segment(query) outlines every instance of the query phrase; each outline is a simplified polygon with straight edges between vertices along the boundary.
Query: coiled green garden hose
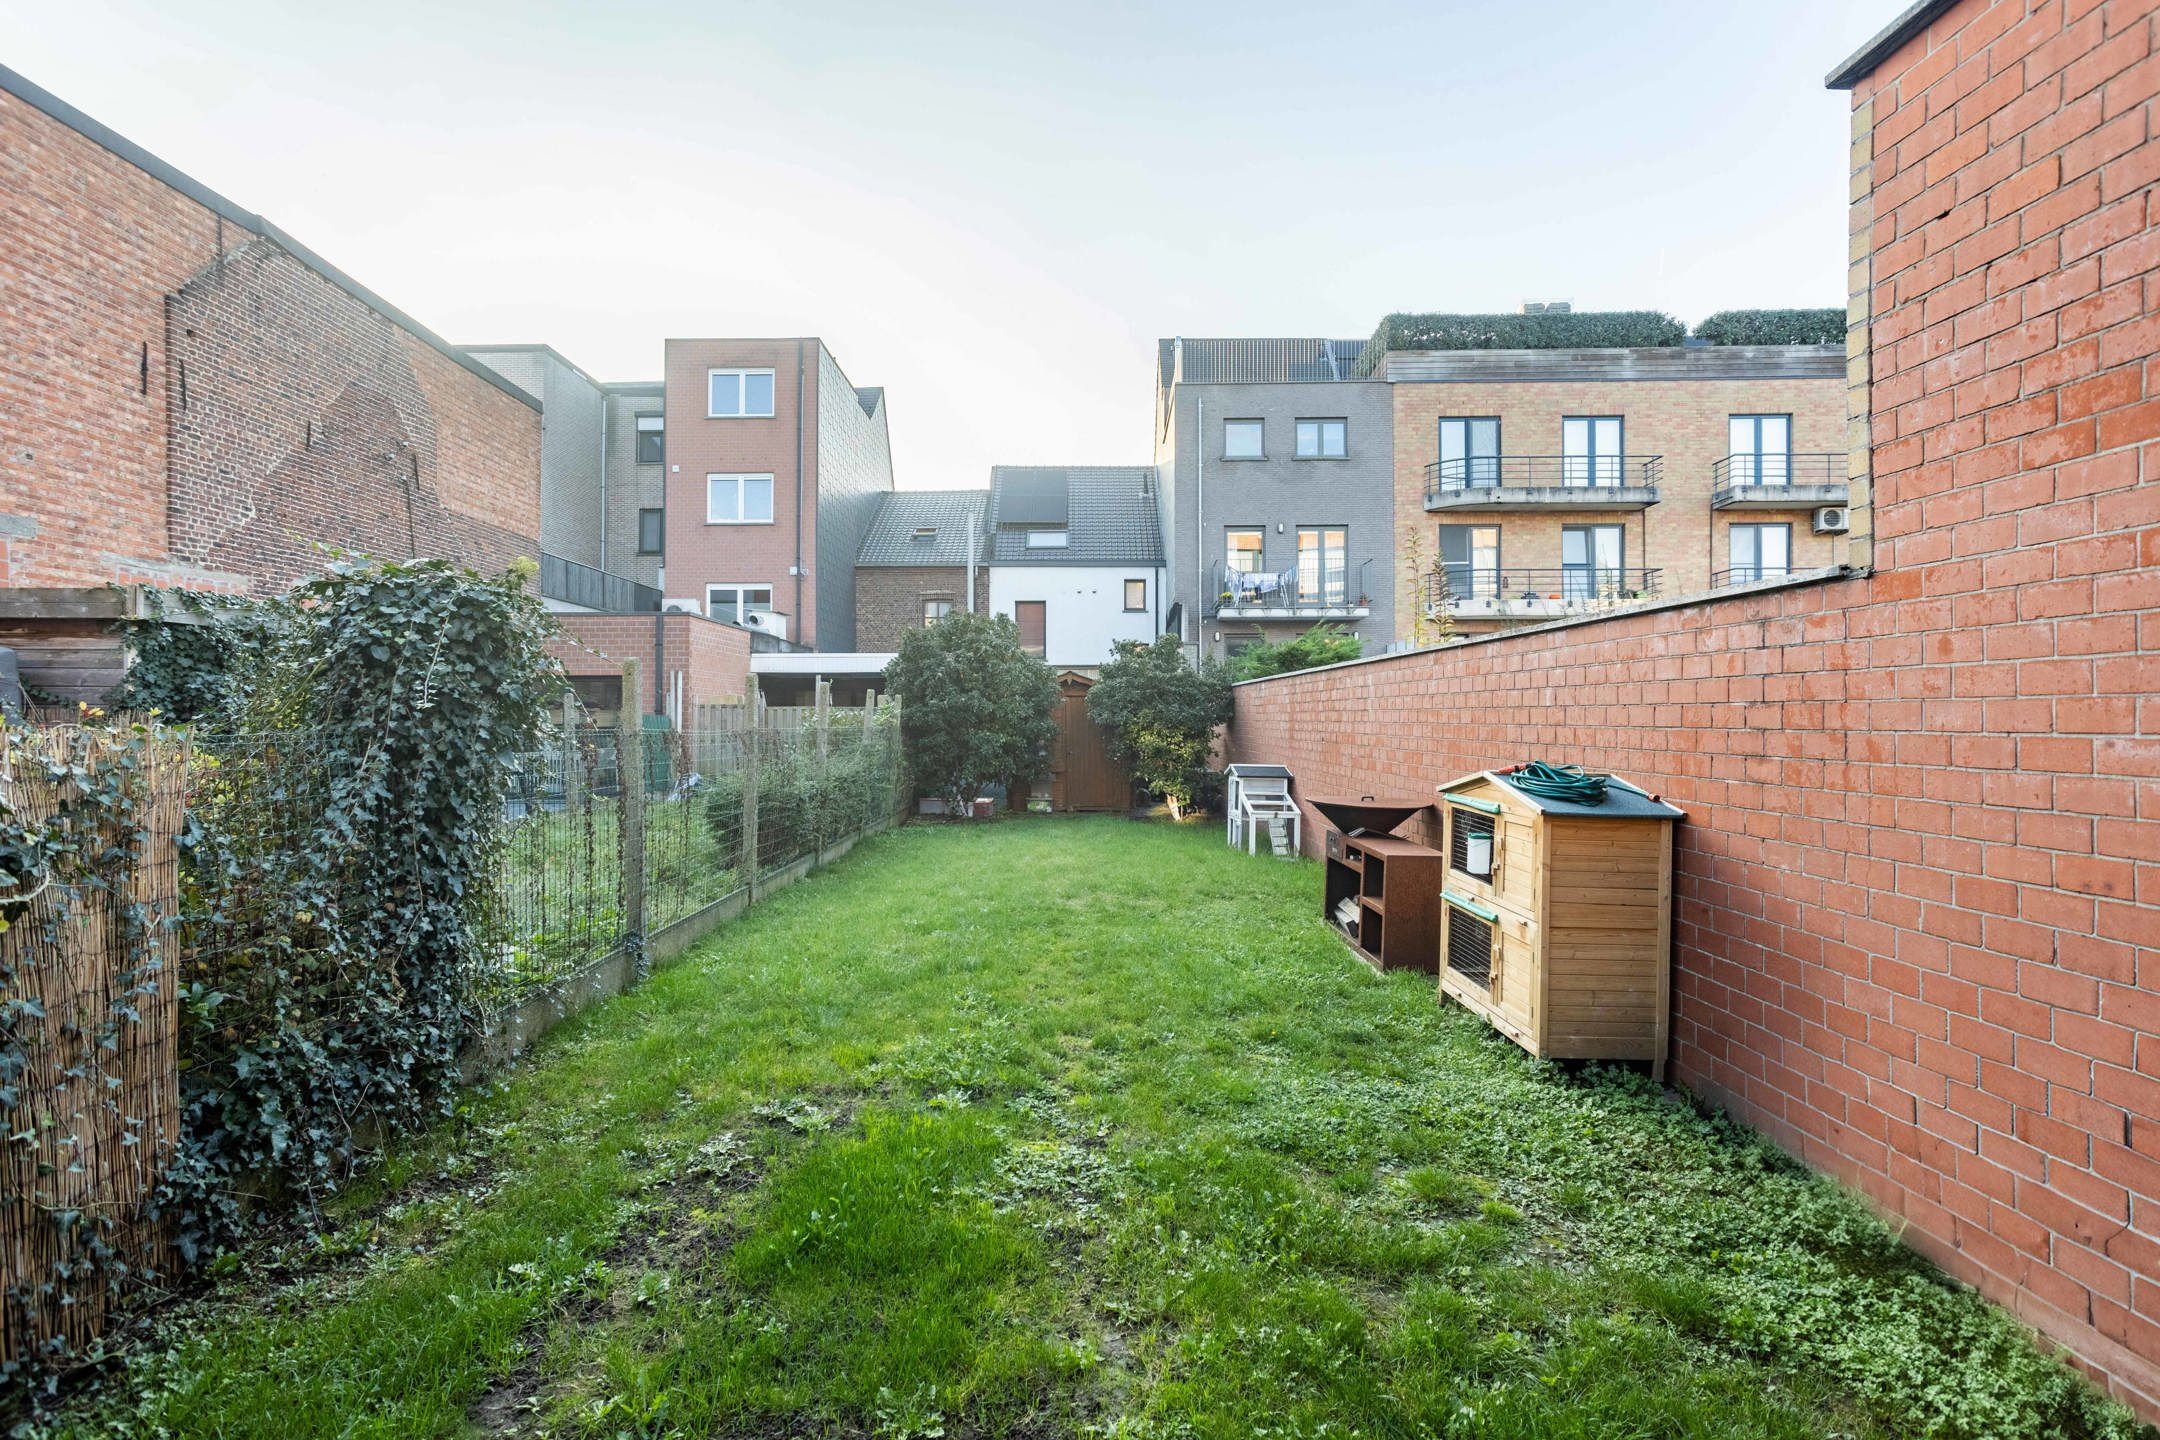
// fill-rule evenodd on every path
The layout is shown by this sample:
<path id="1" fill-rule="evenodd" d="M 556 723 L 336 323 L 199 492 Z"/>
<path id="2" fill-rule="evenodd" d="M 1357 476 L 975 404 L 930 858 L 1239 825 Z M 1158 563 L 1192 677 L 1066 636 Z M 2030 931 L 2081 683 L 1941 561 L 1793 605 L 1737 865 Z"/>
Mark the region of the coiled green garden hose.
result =
<path id="1" fill-rule="evenodd" d="M 1506 773 L 1507 782 L 1528 794 L 1545 799 L 1594 807 L 1603 803 L 1608 785 L 1607 777 L 1587 773 L 1578 765 L 1553 765 L 1540 760 L 1534 760 Z"/>

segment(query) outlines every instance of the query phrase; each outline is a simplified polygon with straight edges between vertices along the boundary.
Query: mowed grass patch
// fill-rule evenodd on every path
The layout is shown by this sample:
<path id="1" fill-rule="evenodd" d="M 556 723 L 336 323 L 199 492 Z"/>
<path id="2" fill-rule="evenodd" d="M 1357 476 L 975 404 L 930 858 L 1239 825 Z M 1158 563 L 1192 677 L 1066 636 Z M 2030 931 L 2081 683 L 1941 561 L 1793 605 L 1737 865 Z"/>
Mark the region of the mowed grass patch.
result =
<path id="1" fill-rule="evenodd" d="M 1113 1436 L 2130 1436 L 2133 1426 L 2001 1314 L 1940 1280 L 1854 1201 L 1752 1137 L 1623 1070 L 1572 1072 L 1531 1061 L 1410 976 L 1380 977 L 1351 958 L 1320 922 L 1316 869 L 1229 852 L 1213 829 L 1062 819 L 906 829 L 865 843 L 837 867 L 756 907 L 688 959 L 545 1041 L 530 1063 L 345 1201 L 315 1254 L 273 1285 L 253 1255 L 104 1390 L 62 1418 L 58 1432 L 244 1436 L 1108 1435 Z"/>

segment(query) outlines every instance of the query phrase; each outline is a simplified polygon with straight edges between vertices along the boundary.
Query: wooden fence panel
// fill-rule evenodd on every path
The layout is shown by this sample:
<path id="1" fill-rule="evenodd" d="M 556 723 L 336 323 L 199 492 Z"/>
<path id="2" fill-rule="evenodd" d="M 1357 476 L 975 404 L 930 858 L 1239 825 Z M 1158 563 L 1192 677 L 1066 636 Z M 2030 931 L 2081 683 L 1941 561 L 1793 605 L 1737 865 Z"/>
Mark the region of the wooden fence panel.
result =
<path id="1" fill-rule="evenodd" d="M 20 1072 L 4 1078 L 17 1092 L 4 1112 L 9 1142 L 0 1149 L 0 1361 L 78 1350 L 97 1337 L 112 1306 L 133 1286 L 168 1269 L 170 1239 L 146 1212 L 177 1131 L 177 947 L 168 930 L 178 908 L 177 850 L 187 757 L 180 744 L 152 732 L 61 729 L 0 731 L 0 815 L 39 831 L 59 822 L 82 847 L 53 861 L 46 881 L 30 880 L 33 897 L 0 910 L 0 1046 Z"/>

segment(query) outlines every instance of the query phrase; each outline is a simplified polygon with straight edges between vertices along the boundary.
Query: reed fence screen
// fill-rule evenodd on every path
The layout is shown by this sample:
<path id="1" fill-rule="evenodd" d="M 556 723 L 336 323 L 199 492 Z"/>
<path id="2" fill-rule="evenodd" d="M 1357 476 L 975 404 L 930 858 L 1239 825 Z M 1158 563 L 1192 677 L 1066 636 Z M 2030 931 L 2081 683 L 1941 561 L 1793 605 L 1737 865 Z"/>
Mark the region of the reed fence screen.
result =
<path id="1" fill-rule="evenodd" d="M 97 1338 L 110 1311 L 130 1290 L 166 1271 L 173 1252 L 153 1210 L 161 1163 L 178 1133 L 176 969 L 170 935 L 179 904 L 176 860 L 186 766 L 185 743 L 151 727 L 19 729 L 0 724 L 0 1107 L 8 1137 L 0 1150 L 0 1250 L 6 1265 L 0 1308 L 0 1374 L 11 1375 L 48 1357 L 80 1353 Z"/>
<path id="2" fill-rule="evenodd" d="M 216 1027 L 181 1027 L 178 988 L 195 980 L 238 994 L 259 982 L 287 987 L 309 960 L 315 919 L 291 897 L 324 890 L 322 855 L 310 852 L 330 751 L 307 732 L 229 737 L 118 723 L 102 727 L 0 727 L 0 1104 L 10 1142 L 0 1149 L 0 1381 L 86 1354 L 121 1296 L 169 1268 L 174 1253 L 151 1204 L 181 1136 L 181 1077 L 220 1063 Z M 587 726 L 571 711 L 541 749 L 506 760 L 487 868 L 491 885 L 473 913 L 483 939 L 465 987 L 472 1044 L 481 1049 L 502 1025 L 532 1026 L 529 1001 L 549 997 L 556 1016 L 605 991 L 580 985 L 599 968 L 628 959 L 641 974 L 656 940 L 674 949 L 851 841 L 899 820 L 906 804 L 896 705 L 841 711 L 822 706 L 746 728 L 717 720 L 688 732 Z M 317 990 L 337 985 L 335 956 L 326 950 Z M 339 901 L 345 909 L 369 904 L 363 887 Z M 207 864 L 228 883 L 203 884 Z M 279 957 L 274 982 L 263 957 Z"/>

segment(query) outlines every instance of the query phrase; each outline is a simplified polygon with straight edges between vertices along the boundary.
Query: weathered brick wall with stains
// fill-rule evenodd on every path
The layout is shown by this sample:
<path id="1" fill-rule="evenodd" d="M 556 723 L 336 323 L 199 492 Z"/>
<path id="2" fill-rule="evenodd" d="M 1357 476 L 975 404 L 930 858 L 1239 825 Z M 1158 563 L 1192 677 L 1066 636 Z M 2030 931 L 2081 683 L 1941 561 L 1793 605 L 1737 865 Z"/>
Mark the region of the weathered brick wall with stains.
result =
<path id="1" fill-rule="evenodd" d="M 218 589 L 279 589 L 320 564 L 315 542 L 456 558 L 491 567 L 537 551 L 539 415 L 260 236 L 16 95 L 0 98 L 0 352 L 10 359 L 0 370 L 0 584 L 70 588 L 130 580 Z"/>
<path id="2" fill-rule="evenodd" d="M 1873 575 L 1544 629 L 1238 687 L 1229 758 L 1289 764 L 1301 794 L 1418 794 L 1460 773 L 1537 757 L 1614 769 L 1687 808 L 1676 851 L 1675 1073 L 1904 1221 L 1906 1239 L 2070 1349 L 2147 1416 L 2160 1416 L 2160 360 L 2156 4 L 1965 0 L 1891 57 L 1855 95 L 1857 443 L 1872 444 Z"/>
<path id="3" fill-rule="evenodd" d="M 182 285 L 167 304 L 171 433 L 169 446 L 170 554 L 185 566 L 249 576 L 258 591 L 279 591 L 322 567 L 320 544 L 386 557 L 432 556 L 496 571 L 518 556 L 538 558 L 538 428 L 536 412 L 405 334 L 269 241 L 257 240 L 233 250 Z"/>

